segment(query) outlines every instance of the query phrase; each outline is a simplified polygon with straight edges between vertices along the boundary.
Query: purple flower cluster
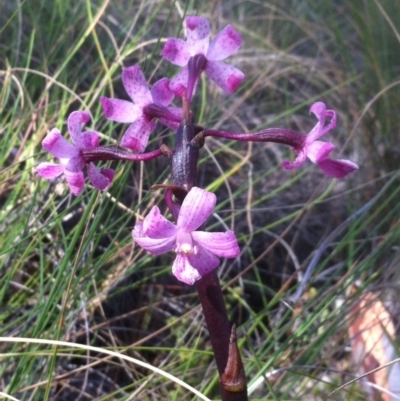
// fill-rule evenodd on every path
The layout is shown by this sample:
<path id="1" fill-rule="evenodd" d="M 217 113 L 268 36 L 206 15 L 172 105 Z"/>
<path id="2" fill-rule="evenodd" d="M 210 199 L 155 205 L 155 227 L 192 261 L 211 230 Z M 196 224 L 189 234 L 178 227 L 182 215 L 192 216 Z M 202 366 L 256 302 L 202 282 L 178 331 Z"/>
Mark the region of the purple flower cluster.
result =
<path id="1" fill-rule="evenodd" d="M 160 150 L 151 152 L 139 158 L 131 151 L 143 154 L 148 144 L 150 134 L 155 129 L 157 121 L 175 131 L 187 118 L 190 103 L 195 93 L 202 72 L 227 94 L 233 93 L 242 82 L 244 75 L 240 70 L 221 61 L 238 51 L 242 43 L 241 35 L 229 24 L 210 41 L 210 25 L 207 19 L 191 15 L 185 19 L 186 41 L 176 38 L 168 39 L 161 53 L 164 59 L 182 68 L 172 79 L 162 78 L 150 88 L 141 69 L 135 65 L 122 70 L 122 82 L 131 101 L 104 97 L 100 98 L 104 115 L 108 120 L 130 124 L 121 139 L 120 145 L 127 150 L 99 146 L 99 133 L 95 131 L 82 132 L 82 126 L 90 120 L 89 112 L 77 111 L 70 114 L 67 124 L 72 143 L 63 138 L 59 130 L 54 127 L 41 143 L 44 149 L 58 159 L 59 163 L 41 163 L 36 167 L 37 174 L 46 179 L 53 179 L 63 174 L 72 193 L 77 196 L 84 190 L 84 166 L 91 183 L 97 190 L 104 190 L 109 187 L 114 177 L 113 169 L 98 169 L 93 162 L 99 160 L 148 160 L 164 153 Z M 172 223 L 162 216 L 158 207 L 154 207 L 143 221 L 137 223 L 133 231 L 133 238 L 139 246 L 156 255 L 172 250 L 176 251 L 176 258 L 173 264 L 173 272 L 178 279 L 190 285 L 220 265 L 218 257 L 234 258 L 240 254 L 234 232 L 212 233 L 197 230 L 213 212 L 216 202 L 216 195 L 193 186 L 180 206 L 169 202 L 169 206 L 177 223 Z M 239 140 L 268 141 L 283 143 L 292 147 L 296 155 L 295 160 L 282 162 L 283 169 L 289 170 L 299 167 L 308 158 L 319 166 L 326 175 L 341 179 L 359 167 L 349 160 L 333 160 L 329 156 L 335 147 L 332 143 L 317 140 L 336 126 L 336 112 L 326 109 L 325 103 L 317 102 L 312 105 L 310 110 L 319 121 L 306 137 L 283 129 L 277 129 L 278 134 L 268 136 L 268 132 L 244 134 L 209 130 L 204 130 L 204 136 L 217 136 Z M 185 109 L 171 106 L 175 96 L 182 98 Z"/>

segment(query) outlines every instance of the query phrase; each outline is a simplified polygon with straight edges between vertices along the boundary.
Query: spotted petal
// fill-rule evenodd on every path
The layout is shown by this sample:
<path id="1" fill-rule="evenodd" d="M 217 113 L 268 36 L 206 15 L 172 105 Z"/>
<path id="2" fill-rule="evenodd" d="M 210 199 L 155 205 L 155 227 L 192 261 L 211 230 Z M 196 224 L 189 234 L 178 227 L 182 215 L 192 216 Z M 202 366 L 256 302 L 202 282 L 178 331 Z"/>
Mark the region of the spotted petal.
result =
<path id="1" fill-rule="evenodd" d="M 133 230 L 132 234 L 134 241 L 141 247 L 146 250 L 155 255 L 159 255 L 172 250 L 175 244 L 175 238 L 174 236 L 163 238 L 151 238 L 144 234 L 143 229 L 143 222 L 137 222 Z"/>
<path id="2" fill-rule="evenodd" d="M 191 55 L 201 54 L 206 55 L 208 49 L 210 38 L 210 26 L 209 22 L 206 18 L 194 16 L 188 16 L 185 20 L 186 24 L 187 42 L 189 49 Z"/>
<path id="3" fill-rule="evenodd" d="M 93 163 L 89 163 L 88 168 L 87 166 L 88 176 L 90 181 L 96 189 L 100 190 L 104 190 L 110 186 L 115 175 L 114 170 L 110 169 L 103 169 L 101 170 L 96 167 Z"/>
<path id="4" fill-rule="evenodd" d="M 176 226 L 168 220 L 161 214 L 160 209 L 156 206 L 154 206 L 146 217 L 143 222 L 143 234 L 153 238 L 164 238 L 174 236 L 176 236 L 178 230 Z"/>
<path id="5" fill-rule="evenodd" d="M 123 146 L 139 152 L 144 152 L 148 142 L 150 133 L 155 129 L 156 124 L 153 122 L 148 120 L 146 117 L 142 116 L 132 123 L 121 139 L 121 146 Z"/>
<path id="6" fill-rule="evenodd" d="M 78 149 L 64 138 L 62 137 L 60 131 L 55 128 L 48 133 L 42 142 L 43 149 L 50 153 L 59 159 L 67 159 L 78 156 L 80 153 Z"/>
<path id="7" fill-rule="evenodd" d="M 172 272 L 178 280 L 187 284 L 192 285 L 198 280 L 202 277 L 198 270 L 193 267 L 190 263 L 187 255 L 183 253 L 178 253 L 173 263 L 172 268 Z"/>
<path id="8" fill-rule="evenodd" d="M 160 55 L 173 64 L 182 67 L 186 66 L 188 62 L 191 55 L 189 48 L 186 42 L 180 39 L 174 38 L 170 38 L 166 42 L 162 51 Z"/>
<path id="9" fill-rule="evenodd" d="M 227 64 L 217 61 L 208 61 L 205 71 L 208 77 L 214 81 L 222 90 L 229 94 L 233 93 L 240 84 L 244 78 L 244 74 L 236 68 Z"/>
<path id="10" fill-rule="evenodd" d="M 193 239 L 197 242 L 203 247 L 214 254 L 220 257 L 233 258 L 237 257 L 240 253 L 240 249 L 237 242 L 235 235 L 232 231 L 222 232 L 212 232 L 196 231 L 192 233 Z"/>
<path id="11" fill-rule="evenodd" d="M 228 57 L 234 53 L 238 50 L 242 43 L 242 39 L 239 33 L 230 25 L 227 25 L 224 29 L 220 31 L 210 44 L 207 54 L 207 60 L 219 61 L 224 59 Z"/>
<path id="12" fill-rule="evenodd" d="M 70 114 L 67 122 L 68 130 L 72 140 L 78 149 L 85 149 L 85 145 L 83 141 L 82 134 L 82 125 L 86 123 L 90 120 L 90 113 L 83 111 L 75 111 Z"/>
<path id="13" fill-rule="evenodd" d="M 100 99 L 102 106 L 103 112 L 106 118 L 110 120 L 122 123 L 131 123 L 143 115 L 142 109 L 138 106 L 131 102 L 123 100 L 105 97 L 101 97 Z"/>
<path id="14" fill-rule="evenodd" d="M 66 170 L 65 169 L 64 174 L 67 182 L 70 189 L 73 194 L 77 196 L 83 191 L 84 187 L 84 176 L 82 171 L 76 172 L 70 172 Z"/>
<path id="15" fill-rule="evenodd" d="M 170 83 L 168 78 L 162 78 L 154 84 L 151 90 L 151 92 L 152 98 L 154 103 L 164 105 L 162 106 L 167 106 L 172 102 L 174 97 L 174 93 L 172 91 L 169 87 L 169 83 Z"/>
<path id="16" fill-rule="evenodd" d="M 148 87 L 147 82 L 141 69 L 137 66 L 133 66 L 124 69 L 122 73 L 122 80 L 124 87 L 128 94 L 135 104 L 141 107 L 143 107 L 153 102 L 152 101 L 151 93 Z"/>
<path id="17" fill-rule="evenodd" d="M 193 187 L 189 192 L 183 201 L 177 223 L 178 227 L 188 232 L 192 232 L 202 225 L 214 210 L 216 203 L 216 196 L 212 193 L 196 187 Z"/>
<path id="18" fill-rule="evenodd" d="M 47 162 L 43 162 L 38 165 L 35 170 L 42 178 L 49 179 L 51 180 L 54 179 L 60 175 L 63 174 L 64 170 L 64 166 L 60 164 L 49 163 Z"/>

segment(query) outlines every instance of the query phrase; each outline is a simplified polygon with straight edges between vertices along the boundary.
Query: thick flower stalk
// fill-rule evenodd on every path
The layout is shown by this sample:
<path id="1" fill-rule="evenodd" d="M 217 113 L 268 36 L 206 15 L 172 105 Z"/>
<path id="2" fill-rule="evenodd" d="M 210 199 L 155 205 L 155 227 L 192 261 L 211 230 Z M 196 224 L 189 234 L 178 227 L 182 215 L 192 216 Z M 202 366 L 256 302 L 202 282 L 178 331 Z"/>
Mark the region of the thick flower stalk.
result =
<path id="1" fill-rule="evenodd" d="M 175 130 L 178 128 L 182 115 L 182 111 L 178 108 L 168 107 L 174 98 L 174 94 L 169 87 L 169 81 L 166 77 L 156 82 L 150 91 L 143 73 L 138 66 L 132 66 L 123 70 L 122 75 L 122 81 L 125 89 L 132 101 L 132 102 L 113 98 L 101 97 L 100 99 L 105 117 L 110 120 L 122 123 L 131 123 L 121 140 L 121 146 L 140 152 L 144 152 L 148 142 L 150 133 L 156 128 L 155 118 L 165 125 Z"/>
<path id="2" fill-rule="evenodd" d="M 171 270 L 178 280 L 191 285 L 218 267 L 220 263 L 218 257 L 233 258 L 239 256 L 240 250 L 235 236 L 232 231 L 214 233 L 202 231 L 196 231 L 212 213 L 216 204 L 216 196 L 212 193 L 197 187 L 193 187 L 186 196 L 180 208 L 176 224 L 170 223 L 161 213 L 158 207 L 154 206 L 143 222 L 139 222 L 135 225 L 132 235 L 137 244 L 151 253 L 157 255 L 173 250 L 177 253 Z"/>
<path id="3" fill-rule="evenodd" d="M 181 71 L 171 80 L 170 87 L 176 95 L 181 96 L 185 90 L 188 102 L 190 103 L 200 76 L 203 71 L 212 80 L 222 89 L 229 94 L 233 93 L 243 80 L 244 75 L 240 70 L 221 61 L 236 52 L 242 43 L 242 39 L 238 32 L 230 25 L 226 26 L 210 43 L 210 26 L 209 22 L 206 18 L 194 16 L 185 17 L 186 33 L 187 38 L 186 42 L 177 38 L 169 38 L 160 54 L 173 64 L 183 67 Z"/>
<path id="4" fill-rule="evenodd" d="M 45 162 L 39 164 L 36 168 L 36 172 L 42 177 L 46 179 L 53 179 L 63 174 L 71 191 L 75 195 L 79 195 L 82 191 L 84 187 L 84 175 L 82 170 L 86 165 L 88 176 L 90 181 L 96 189 L 103 190 L 107 188 L 111 183 L 114 177 L 114 171 L 111 169 L 98 169 L 92 162 L 87 162 L 83 154 L 86 151 L 90 151 L 99 147 L 99 135 L 96 131 L 82 132 L 82 124 L 87 123 L 90 119 L 90 113 L 81 111 L 76 111 L 71 113 L 68 119 L 68 130 L 72 140 L 72 144 L 63 138 L 59 130 L 55 128 L 50 131 L 45 138 L 42 143 L 43 148 L 59 160 L 59 164 Z"/>

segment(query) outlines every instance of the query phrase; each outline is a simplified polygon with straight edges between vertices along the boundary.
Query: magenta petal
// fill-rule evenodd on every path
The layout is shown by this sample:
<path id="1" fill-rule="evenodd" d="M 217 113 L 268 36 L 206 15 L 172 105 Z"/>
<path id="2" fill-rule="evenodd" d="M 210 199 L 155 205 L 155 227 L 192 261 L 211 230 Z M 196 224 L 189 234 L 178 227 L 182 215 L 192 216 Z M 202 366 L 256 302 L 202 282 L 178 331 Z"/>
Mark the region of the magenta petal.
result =
<path id="1" fill-rule="evenodd" d="M 186 196 L 182 204 L 177 222 L 178 227 L 188 232 L 192 232 L 202 225 L 214 210 L 216 203 L 216 198 L 215 194 L 194 186 Z"/>
<path id="2" fill-rule="evenodd" d="M 82 172 L 70 172 L 66 170 L 65 169 L 64 174 L 67 182 L 69 186 L 72 193 L 77 196 L 78 195 L 83 191 L 84 187 L 84 176 Z"/>
<path id="3" fill-rule="evenodd" d="M 335 147 L 332 143 L 319 141 L 315 141 L 310 144 L 305 144 L 306 152 L 308 157 L 313 163 L 317 163 L 321 160 L 322 160 L 326 159 L 331 152 L 335 149 Z"/>
<path id="4" fill-rule="evenodd" d="M 139 246 L 153 254 L 156 255 L 162 254 L 169 251 L 173 249 L 175 242 L 175 236 L 164 238 L 151 238 L 143 234 L 143 222 L 138 222 L 133 229 L 132 234 L 134 240 Z"/>
<path id="5" fill-rule="evenodd" d="M 147 120 L 145 117 L 141 117 L 134 122 L 133 122 L 123 136 L 121 140 L 121 146 L 126 147 L 139 152 L 144 152 L 148 142 L 150 133 L 152 131 L 155 129 L 156 124 Z"/>
<path id="6" fill-rule="evenodd" d="M 237 242 L 235 235 L 232 231 L 224 232 L 219 232 L 215 233 L 209 232 L 196 231 L 192 233 L 192 238 L 202 246 L 214 254 L 220 257 L 231 258 L 237 257 L 240 253 L 240 249 Z"/>
<path id="7" fill-rule="evenodd" d="M 329 131 L 336 127 L 336 113 L 332 110 L 326 110 L 326 105 L 322 102 L 316 102 L 311 106 L 310 111 L 312 113 L 318 118 L 318 122 L 315 126 L 310 132 L 307 136 L 307 141 L 311 143 Z M 330 118 L 329 124 L 325 126 L 326 117 Z"/>
<path id="8" fill-rule="evenodd" d="M 224 29 L 220 31 L 217 35 L 211 42 L 206 56 L 208 60 L 218 61 L 226 58 L 236 52 L 239 48 L 242 43 L 242 39 L 239 33 L 230 25 L 227 25 Z"/>
<path id="9" fill-rule="evenodd" d="M 220 265 L 220 261 L 215 255 L 199 245 L 197 245 L 197 252 L 191 253 L 187 255 L 190 263 L 198 272 L 200 275 L 202 277 L 214 270 Z"/>
<path id="10" fill-rule="evenodd" d="M 325 174 L 331 177 L 336 178 L 343 178 L 352 172 L 358 169 L 358 165 L 348 160 L 339 160 L 325 159 L 318 162 L 318 165 Z"/>
<path id="11" fill-rule="evenodd" d="M 151 93 L 149 89 L 145 78 L 142 72 L 138 66 L 132 66 L 123 70 L 122 75 L 122 81 L 126 91 L 133 101 L 136 104 L 141 107 L 152 103 Z"/>
<path id="12" fill-rule="evenodd" d="M 162 51 L 160 55 L 173 64 L 183 67 L 186 66 L 191 55 L 188 46 L 186 42 L 180 39 L 174 38 L 170 38 L 166 42 Z"/>
<path id="13" fill-rule="evenodd" d="M 89 180 L 97 190 L 105 190 L 111 183 L 114 177 L 114 171 L 111 169 L 105 169 L 101 170 L 96 167 L 93 163 L 89 163 L 87 168 Z"/>
<path id="14" fill-rule="evenodd" d="M 54 128 L 48 133 L 42 142 L 43 149 L 50 153 L 54 156 L 60 159 L 68 159 L 76 156 L 80 154 L 79 150 L 73 145 L 64 138 L 61 135 L 58 129 Z"/>
<path id="15" fill-rule="evenodd" d="M 175 237 L 178 230 L 176 226 L 165 218 L 161 213 L 159 208 L 156 206 L 154 206 L 146 217 L 143 222 L 143 234 L 152 238 L 164 238 L 173 236 Z"/>
<path id="16" fill-rule="evenodd" d="M 221 62 L 217 61 L 208 61 L 205 71 L 208 76 L 224 91 L 229 94 L 235 91 L 242 81 L 244 77 L 244 75 L 241 71 L 236 68 Z"/>
<path id="17" fill-rule="evenodd" d="M 202 277 L 198 271 L 191 265 L 186 254 L 178 253 L 172 266 L 172 272 L 178 280 L 187 284 L 192 285 L 198 280 Z"/>
<path id="18" fill-rule="evenodd" d="M 326 110 L 326 118 L 329 118 L 330 120 L 328 124 L 321 129 L 321 136 L 328 132 L 336 127 L 336 112 L 333 110 Z"/>
<path id="19" fill-rule="evenodd" d="M 307 155 L 305 151 L 303 150 L 301 150 L 298 154 L 296 158 L 293 162 L 287 161 L 283 161 L 281 164 L 282 167 L 287 170 L 291 170 L 296 168 L 303 164 L 305 161 L 307 157 Z"/>
<path id="20" fill-rule="evenodd" d="M 80 111 L 75 111 L 70 114 L 67 122 L 68 130 L 72 140 L 79 149 L 82 149 L 81 143 L 81 139 L 82 125 L 86 123 L 90 120 L 90 115 L 88 112 Z"/>
<path id="21" fill-rule="evenodd" d="M 172 91 L 178 96 L 182 96 L 183 92 L 185 91 L 188 84 L 188 69 L 186 65 L 171 81 L 169 86 Z"/>
<path id="22" fill-rule="evenodd" d="M 209 22 L 206 18 L 193 16 L 189 16 L 185 18 L 186 25 L 187 43 L 191 56 L 198 54 L 206 55 L 208 48 L 209 44 L 210 30 L 210 26 Z"/>
<path id="23" fill-rule="evenodd" d="M 65 165 L 65 169 L 69 171 L 70 172 L 78 172 L 82 170 L 86 163 L 85 160 L 81 154 L 79 154 L 79 155 L 70 159 L 66 161 Z"/>
<path id="24" fill-rule="evenodd" d="M 141 116 L 143 115 L 142 109 L 138 106 L 128 101 L 117 99 L 102 97 L 100 99 L 102 106 L 103 112 L 106 118 L 110 120 L 122 123 L 131 123 Z"/>
<path id="25" fill-rule="evenodd" d="M 35 170 L 42 178 L 49 179 L 53 179 L 57 177 L 62 174 L 63 174 L 64 170 L 64 166 L 60 164 L 49 163 L 47 162 L 43 162 L 38 165 Z"/>
<path id="26" fill-rule="evenodd" d="M 90 150 L 95 148 L 99 146 L 99 144 L 100 136 L 98 132 L 93 131 L 89 131 L 87 132 L 83 132 L 81 135 L 80 146 L 78 147 L 82 150 Z"/>
<path id="27" fill-rule="evenodd" d="M 164 106 L 168 106 L 173 100 L 174 96 L 174 94 L 170 88 L 169 89 L 169 84 L 170 82 L 168 78 L 162 78 L 162 79 L 156 82 L 153 86 L 151 90 L 152 97 L 154 103 L 160 104 Z"/>

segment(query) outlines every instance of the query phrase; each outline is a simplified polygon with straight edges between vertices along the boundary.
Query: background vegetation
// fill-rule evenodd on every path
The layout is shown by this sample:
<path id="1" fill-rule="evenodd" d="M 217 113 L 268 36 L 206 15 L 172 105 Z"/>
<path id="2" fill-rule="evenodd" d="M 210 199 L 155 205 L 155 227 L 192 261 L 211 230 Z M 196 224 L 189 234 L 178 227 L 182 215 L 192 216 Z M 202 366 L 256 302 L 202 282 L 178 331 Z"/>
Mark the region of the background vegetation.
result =
<path id="1" fill-rule="evenodd" d="M 80 197 L 71 196 L 63 180 L 48 182 L 34 174 L 34 166 L 49 157 L 41 150 L 41 142 L 50 128 L 57 127 L 67 134 L 65 120 L 72 110 L 91 110 L 94 128 L 102 133 L 103 144 L 116 144 L 126 127 L 104 120 L 98 99 L 100 95 L 127 98 L 120 80 L 121 67 L 139 63 L 151 83 L 163 76 L 173 76 L 175 69 L 157 57 L 167 37 L 180 35 L 184 13 L 209 17 L 214 34 L 230 22 L 243 35 L 244 45 L 229 61 L 244 72 L 247 79 L 234 96 L 227 97 L 209 83 L 200 85 L 192 107 L 199 123 L 209 128 L 242 131 L 271 126 L 284 126 L 306 134 L 316 122 L 307 109 L 319 99 L 338 112 L 338 126 L 329 139 L 337 145 L 337 152 L 358 163 L 361 169 L 346 180 L 329 180 L 311 163 L 294 173 L 281 170 L 280 161 L 292 156 L 289 149 L 273 144 L 249 145 L 209 139 L 202 152 L 199 185 L 216 192 L 220 205 L 208 227 L 235 229 L 243 251 L 240 259 L 224 261 L 220 271 L 232 321 L 237 322 L 240 345 L 245 361 L 251 400 L 326 400 L 329 393 L 358 374 L 352 361 L 348 333 L 352 305 L 367 291 L 377 292 L 398 325 L 400 241 L 399 164 L 400 2 L 391 0 L 328 1 L 294 0 L 240 1 L 207 1 L 199 8 L 195 1 L 2 0 L 0 22 L 0 337 L 43 339 L 45 344 L 0 341 L 0 399 L 35 400 L 190 400 L 199 398 L 187 389 L 149 369 L 153 365 L 184 381 L 211 399 L 218 398 L 218 382 L 205 326 L 194 288 L 180 284 L 171 274 L 172 253 L 155 259 L 133 245 L 130 233 L 134 224 L 155 202 L 163 206 L 161 193 L 148 191 L 153 184 L 168 182 L 168 160 L 132 165 L 113 165 L 118 174 L 109 192 L 99 193 L 88 186 Z M 294 306 L 290 302 L 311 259 L 320 250 L 319 263 L 305 292 Z M 376 203 L 321 249 L 321 244 L 333 230 L 375 196 Z M 330 399 L 344 400 L 368 399 L 359 381 L 335 393 Z M 92 349 L 50 344 L 53 339 L 115 351 L 121 356 L 113 357 Z M 161 136 L 168 142 L 173 132 L 161 129 L 152 135 L 149 149 L 155 149 Z M 150 366 L 140 366 L 122 356 L 132 357 Z"/>

